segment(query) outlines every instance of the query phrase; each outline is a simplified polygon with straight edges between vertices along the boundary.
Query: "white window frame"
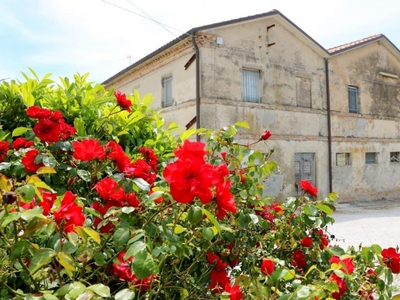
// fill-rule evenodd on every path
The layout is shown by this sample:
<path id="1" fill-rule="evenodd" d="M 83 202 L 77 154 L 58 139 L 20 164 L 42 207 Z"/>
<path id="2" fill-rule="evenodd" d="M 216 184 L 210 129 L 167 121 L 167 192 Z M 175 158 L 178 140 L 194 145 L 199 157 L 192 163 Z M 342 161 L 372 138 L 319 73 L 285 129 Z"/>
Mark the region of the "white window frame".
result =
<path id="1" fill-rule="evenodd" d="M 243 101 L 247 102 L 258 103 L 260 102 L 260 76 L 261 78 L 260 70 L 246 68 L 242 68 L 242 97 Z"/>
<path id="2" fill-rule="evenodd" d="M 163 107 L 168 107 L 172 106 L 173 102 L 172 93 L 172 77 L 171 75 L 162 78 L 162 92 L 163 98 L 162 96 L 163 102 Z"/>
<path id="3" fill-rule="evenodd" d="M 354 113 L 358 114 L 360 112 L 359 105 L 359 91 L 358 87 L 354 86 L 348 86 L 348 103 L 349 113 Z"/>

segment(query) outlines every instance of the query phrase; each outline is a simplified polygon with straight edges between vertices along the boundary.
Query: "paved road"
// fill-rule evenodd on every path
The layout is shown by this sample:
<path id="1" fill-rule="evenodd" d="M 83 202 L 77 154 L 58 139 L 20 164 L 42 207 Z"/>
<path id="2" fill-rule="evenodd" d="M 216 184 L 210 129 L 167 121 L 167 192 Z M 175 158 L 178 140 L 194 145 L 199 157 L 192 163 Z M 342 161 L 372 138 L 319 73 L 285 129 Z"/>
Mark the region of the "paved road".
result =
<path id="1" fill-rule="evenodd" d="M 357 247 L 361 244 L 367 246 L 374 244 L 378 244 L 383 248 L 400 246 L 400 200 L 387 200 L 383 199 L 374 201 L 366 202 L 359 201 L 359 203 L 353 204 L 337 204 L 337 210 L 334 215 L 336 222 L 328 228 L 329 233 L 335 235 L 336 239 L 330 243 L 335 244 L 340 246 L 345 249 L 350 245 Z"/>

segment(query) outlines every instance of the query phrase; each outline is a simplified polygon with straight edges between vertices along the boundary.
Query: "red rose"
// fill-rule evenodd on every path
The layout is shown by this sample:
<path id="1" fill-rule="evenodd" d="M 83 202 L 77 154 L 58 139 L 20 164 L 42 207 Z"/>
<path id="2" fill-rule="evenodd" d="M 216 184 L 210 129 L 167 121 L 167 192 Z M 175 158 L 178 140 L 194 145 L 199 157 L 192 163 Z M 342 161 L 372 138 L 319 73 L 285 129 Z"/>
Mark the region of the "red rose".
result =
<path id="1" fill-rule="evenodd" d="M 265 275 L 270 275 L 274 272 L 275 268 L 275 264 L 272 260 L 268 259 L 263 259 L 262 263 L 261 264 L 261 268 L 260 266 L 261 272 Z"/>
<path id="2" fill-rule="evenodd" d="M 59 141 L 59 138 L 61 133 L 61 129 L 58 122 L 54 121 L 49 118 L 44 118 L 39 120 L 39 123 L 35 124 L 33 128 L 33 130 L 36 136 L 43 142 L 55 143 L 55 142 Z"/>
<path id="3" fill-rule="evenodd" d="M 47 191 L 43 191 L 41 192 L 42 196 L 42 201 L 38 201 L 38 203 L 36 199 L 33 199 L 30 203 L 20 205 L 25 209 L 31 209 L 36 205 L 37 205 L 43 209 L 42 215 L 47 216 L 50 212 L 56 199 L 56 194 Z"/>
<path id="4" fill-rule="evenodd" d="M 230 191 L 231 183 L 230 181 L 224 181 L 226 182 L 219 183 L 216 187 L 217 212 L 216 216 L 220 219 L 222 219 L 226 216 L 228 211 L 231 212 L 236 213 L 237 211 L 236 204 L 233 195 Z"/>
<path id="5" fill-rule="evenodd" d="M 342 259 L 337 256 L 332 256 L 329 261 L 332 263 L 338 264 L 340 266 L 340 270 L 348 274 L 352 274 L 355 268 L 353 264 L 352 259 L 353 258 L 349 257 Z"/>
<path id="6" fill-rule="evenodd" d="M 53 112 L 50 110 L 46 108 L 41 108 L 36 106 L 32 106 L 27 109 L 27 115 L 31 118 L 36 118 L 40 119 L 45 118 L 49 118 L 52 114 Z"/>
<path id="7" fill-rule="evenodd" d="M 215 168 L 210 164 L 205 162 L 204 154 L 208 152 L 203 149 L 205 145 L 203 143 L 195 142 L 185 141 L 184 145 L 179 147 L 179 149 L 175 151 L 175 155 L 179 158 L 176 162 L 168 164 L 164 170 L 163 175 L 165 179 L 170 185 L 171 196 L 179 203 L 191 203 L 196 196 L 201 200 L 203 204 L 207 204 L 213 198 L 212 187 L 219 183 L 221 179 Z"/>
<path id="8" fill-rule="evenodd" d="M 153 169 L 145 160 L 141 159 L 137 159 L 137 160 L 133 162 L 126 166 L 125 167 L 124 172 L 126 177 L 131 178 L 129 177 L 141 178 L 150 184 L 153 184 L 157 176 Z"/>
<path id="9" fill-rule="evenodd" d="M 312 185 L 309 181 L 305 180 L 301 180 L 299 183 L 299 185 L 303 191 L 313 196 L 317 197 L 318 191 L 318 189 Z"/>
<path id="10" fill-rule="evenodd" d="M 22 159 L 21 161 L 24 166 L 26 170 L 26 172 L 36 173 L 36 172 L 39 168 L 44 166 L 45 165 L 41 162 L 38 164 L 35 163 L 35 160 L 39 153 L 38 152 L 36 149 L 31 149 L 33 150 L 29 150 Z"/>
<path id="11" fill-rule="evenodd" d="M 34 142 L 32 141 L 27 141 L 24 137 L 20 137 L 16 139 L 15 139 L 13 143 L 12 144 L 12 148 L 16 150 L 18 150 L 22 148 L 28 148 L 34 145 Z"/>
<path id="12" fill-rule="evenodd" d="M 74 149 L 75 153 L 74 151 L 73 157 L 78 160 L 84 161 L 88 161 L 96 159 L 101 159 L 105 158 L 106 153 L 104 149 L 100 144 L 98 140 L 91 139 L 87 139 L 80 142 L 78 141 L 73 142 L 72 145 Z"/>
<path id="13" fill-rule="evenodd" d="M 135 287 L 140 290 L 145 291 L 149 289 L 151 284 L 152 280 L 154 280 L 156 276 L 154 274 L 142 279 L 139 279 L 133 274 L 129 265 L 130 262 L 133 261 L 133 256 L 129 257 L 126 261 L 124 257 L 127 252 L 123 251 L 119 253 L 117 262 L 113 263 L 111 270 L 111 275 L 116 275 L 120 278 L 118 279 L 129 282 Z"/>
<path id="14" fill-rule="evenodd" d="M 92 208 L 96 210 L 103 216 L 104 216 L 111 207 L 122 207 L 123 205 L 124 204 L 118 201 L 106 201 L 108 202 L 104 205 L 103 205 L 96 201 L 95 200 L 91 207 Z M 112 232 L 115 228 L 115 226 L 112 222 L 108 222 L 100 227 L 100 231 L 103 233 L 108 233 Z M 93 225 L 95 229 L 97 229 L 99 224 L 104 220 L 97 217 L 95 217 L 93 221 Z"/>
<path id="15" fill-rule="evenodd" d="M 118 144 L 114 141 L 111 141 L 107 143 L 105 147 L 104 147 L 106 152 L 107 158 L 111 160 L 111 161 L 115 161 L 115 164 L 118 170 L 118 171 L 122 173 L 126 167 L 130 164 L 130 159 L 126 154 L 120 145 Z"/>
<path id="16" fill-rule="evenodd" d="M 335 299 L 339 299 L 343 297 L 347 289 L 347 285 L 345 280 L 342 278 L 341 278 L 334 273 L 333 272 L 329 278 L 337 284 L 339 291 L 340 292 L 336 292 L 332 293 L 332 297 Z"/>
<path id="17" fill-rule="evenodd" d="M 310 248 L 312 246 L 312 242 L 313 242 L 311 237 L 303 237 L 305 238 L 301 239 L 300 244 L 304 247 Z"/>
<path id="18" fill-rule="evenodd" d="M 140 150 L 140 151 L 143 156 L 148 164 L 152 167 L 153 171 L 157 171 L 158 158 L 154 152 L 151 148 L 143 147 L 138 149 Z"/>
<path id="19" fill-rule="evenodd" d="M 305 255 L 303 251 L 296 249 L 293 252 L 294 265 L 297 266 L 302 269 L 307 265 L 307 262 L 305 260 Z"/>
<path id="20" fill-rule="evenodd" d="M 84 224 L 85 218 L 82 207 L 74 202 L 76 196 L 71 192 L 67 191 L 64 196 L 61 202 L 60 206 L 58 210 L 54 212 L 54 219 L 58 226 L 63 226 L 64 232 L 68 233 L 74 231 L 76 226 L 81 226 Z"/>
<path id="21" fill-rule="evenodd" d="M 230 295 L 230 300 L 241 300 L 243 297 L 243 295 L 240 290 L 240 286 L 236 285 L 232 287 L 229 283 L 225 286 L 225 291 L 229 293 Z"/>
<path id="22" fill-rule="evenodd" d="M 266 140 L 270 138 L 272 135 L 272 133 L 268 130 L 266 130 L 263 134 L 262 132 L 261 138 L 262 140 Z"/>
<path id="23" fill-rule="evenodd" d="M 126 196 L 122 186 L 118 188 L 118 183 L 116 182 L 112 179 L 108 177 L 103 179 L 96 183 L 95 188 L 98 193 L 102 199 L 107 201 L 112 200 L 122 202 L 123 202 Z"/>
<path id="24" fill-rule="evenodd" d="M 9 143 L 6 141 L 1 141 L 0 144 L 0 162 L 3 162 L 6 156 L 9 149 Z"/>
<path id="25" fill-rule="evenodd" d="M 390 268 L 393 273 L 399 273 L 400 271 L 400 255 L 393 247 L 389 247 L 391 248 L 383 249 L 381 253 L 383 261 L 386 265 L 389 269 Z"/>
<path id="26" fill-rule="evenodd" d="M 224 289 L 226 285 L 230 283 L 230 279 L 227 274 L 227 272 L 225 269 L 221 270 L 217 269 L 213 269 L 210 274 L 210 280 L 211 278 L 210 286 L 210 290 L 214 293 L 219 294 L 224 292 Z"/>
<path id="27" fill-rule="evenodd" d="M 126 110 L 129 112 L 131 112 L 131 108 L 132 104 L 130 100 L 128 99 L 127 98 L 125 94 L 120 91 L 114 91 L 114 95 L 118 104 L 121 108 L 121 109 Z"/>

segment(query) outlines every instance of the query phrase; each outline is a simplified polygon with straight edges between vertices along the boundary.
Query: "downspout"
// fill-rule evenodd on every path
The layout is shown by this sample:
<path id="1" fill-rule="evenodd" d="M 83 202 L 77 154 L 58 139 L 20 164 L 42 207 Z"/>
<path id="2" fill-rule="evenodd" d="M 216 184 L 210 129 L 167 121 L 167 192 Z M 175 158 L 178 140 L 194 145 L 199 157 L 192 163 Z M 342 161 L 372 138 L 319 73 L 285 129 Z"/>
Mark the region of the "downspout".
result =
<path id="1" fill-rule="evenodd" d="M 195 78 L 196 76 L 195 82 L 196 96 L 195 100 L 196 112 L 196 129 L 200 128 L 201 121 L 200 110 L 200 54 L 198 45 L 196 44 L 195 37 L 195 31 L 191 31 L 191 38 L 193 45 L 195 49 L 196 61 L 196 69 L 195 74 L 196 72 Z M 196 136 L 196 141 L 200 141 L 200 136 L 198 133 Z"/>
<path id="2" fill-rule="evenodd" d="M 332 144 L 331 123 L 331 114 L 330 99 L 330 95 L 329 64 L 329 59 L 325 57 L 325 64 L 326 86 L 326 91 L 327 107 L 327 111 L 328 133 L 328 166 L 329 188 L 329 193 L 332 193 L 333 189 L 332 162 Z"/>

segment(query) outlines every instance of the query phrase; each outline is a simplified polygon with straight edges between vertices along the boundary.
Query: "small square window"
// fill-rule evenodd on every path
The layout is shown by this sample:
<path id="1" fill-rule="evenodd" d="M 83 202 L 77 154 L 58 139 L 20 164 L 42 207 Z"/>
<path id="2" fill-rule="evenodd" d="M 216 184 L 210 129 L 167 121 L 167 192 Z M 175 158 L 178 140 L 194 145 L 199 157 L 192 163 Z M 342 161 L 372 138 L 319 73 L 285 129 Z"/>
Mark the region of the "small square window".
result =
<path id="1" fill-rule="evenodd" d="M 400 162 L 400 152 L 390 152 L 390 162 L 392 162 L 396 163 Z"/>
<path id="2" fill-rule="evenodd" d="M 339 166 L 343 166 L 350 165 L 350 153 L 336 153 L 336 165 Z"/>
<path id="3" fill-rule="evenodd" d="M 250 102 L 259 103 L 260 101 L 260 71 L 256 70 L 242 69 L 242 93 L 243 101 Z"/>
<path id="4" fill-rule="evenodd" d="M 170 76 L 162 79 L 163 97 L 163 107 L 168 107 L 172 106 L 172 76 Z"/>
<path id="5" fill-rule="evenodd" d="M 376 164 L 377 162 L 377 152 L 366 152 L 365 155 L 365 163 L 368 164 Z"/>
<path id="6" fill-rule="evenodd" d="M 348 98 L 349 112 L 352 113 L 359 113 L 358 94 L 358 88 L 354 86 L 348 86 Z"/>

